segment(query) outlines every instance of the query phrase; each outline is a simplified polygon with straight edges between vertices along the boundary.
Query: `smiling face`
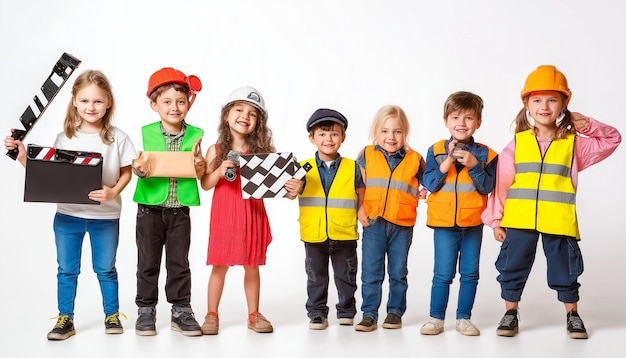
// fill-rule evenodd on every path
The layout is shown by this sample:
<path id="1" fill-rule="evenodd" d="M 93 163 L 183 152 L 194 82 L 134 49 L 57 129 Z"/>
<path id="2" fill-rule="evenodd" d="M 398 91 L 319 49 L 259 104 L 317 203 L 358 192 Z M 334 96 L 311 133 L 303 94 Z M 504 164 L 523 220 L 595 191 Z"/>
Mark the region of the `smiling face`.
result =
<path id="1" fill-rule="evenodd" d="M 309 136 L 310 142 L 317 147 L 319 158 L 324 161 L 330 161 L 336 159 L 338 150 L 345 139 L 345 134 L 341 125 L 335 123 L 331 123 L 328 125 L 323 125 L 317 126 Z"/>
<path id="2" fill-rule="evenodd" d="M 179 133 L 182 127 L 182 123 L 185 118 L 188 111 L 188 99 L 187 94 L 176 90 L 175 88 L 169 88 L 169 89 L 159 94 L 155 101 L 151 101 L 150 104 L 152 109 L 159 114 L 164 128 L 168 133 L 175 134 Z"/>
<path id="3" fill-rule="evenodd" d="M 460 110 L 458 111 L 454 111 L 448 114 L 447 118 L 444 118 L 444 122 L 452 137 L 458 141 L 458 142 L 467 143 L 481 124 L 481 119 L 479 119 L 475 112 L 471 110 Z"/>
<path id="4" fill-rule="evenodd" d="M 239 101 L 234 103 L 228 112 L 226 119 L 228 123 L 230 130 L 233 135 L 237 134 L 241 136 L 247 135 L 253 132 L 256 126 L 259 116 L 257 108 L 247 102 Z"/>
<path id="5" fill-rule="evenodd" d="M 388 153 L 393 153 L 403 148 L 404 148 L 406 135 L 405 130 L 402 128 L 400 120 L 395 116 L 391 115 L 386 117 L 377 131 L 376 136 L 376 143 Z"/>
<path id="6" fill-rule="evenodd" d="M 91 84 L 77 92 L 73 99 L 73 104 L 81 120 L 80 129 L 88 131 L 99 131 L 102 127 L 102 119 L 111 105 L 106 92 L 95 84 Z"/>
<path id="7" fill-rule="evenodd" d="M 549 129 L 555 128 L 557 119 L 565 107 L 565 101 L 563 96 L 560 92 L 554 91 L 538 91 L 530 94 L 526 105 L 530 115 L 534 119 L 535 127 L 539 127 Z"/>

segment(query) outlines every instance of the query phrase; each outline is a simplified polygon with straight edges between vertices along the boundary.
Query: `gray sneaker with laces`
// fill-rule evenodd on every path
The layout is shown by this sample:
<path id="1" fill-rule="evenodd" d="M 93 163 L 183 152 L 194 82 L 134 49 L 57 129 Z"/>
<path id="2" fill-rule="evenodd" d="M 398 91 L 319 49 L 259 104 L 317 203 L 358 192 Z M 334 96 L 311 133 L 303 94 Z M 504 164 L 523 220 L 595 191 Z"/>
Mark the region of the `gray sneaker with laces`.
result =
<path id="1" fill-rule="evenodd" d="M 518 325 L 518 308 L 514 308 L 507 311 L 501 320 L 497 328 L 496 333 L 498 336 L 513 337 L 517 334 L 519 330 Z"/>
<path id="2" fill-rule="evenodd" d="M 171 330 L 179 332 L 186 336 L 202 336 L 202 332 L 201 327 L 195 319 L 194 314 L 191 307 L 179 306 L 173 306 L 171 312 L 172 312 L 171 319 Z"/>
<path id="3" fill-rule="evenodd" d="M 138 316 L 135 327 L 135 334 L 142 336 L 153 336 L 157 334 L 156 327 L 156 311 L 155 307 L 138 307 Z"/>
<path id="4" fill-rule="evenodd" d="M 567 332 L 569 337 L 575 339 L 587 339 L 588 335 L 582 320 L 576 311 L 574 310 L 567 313 Z"/>

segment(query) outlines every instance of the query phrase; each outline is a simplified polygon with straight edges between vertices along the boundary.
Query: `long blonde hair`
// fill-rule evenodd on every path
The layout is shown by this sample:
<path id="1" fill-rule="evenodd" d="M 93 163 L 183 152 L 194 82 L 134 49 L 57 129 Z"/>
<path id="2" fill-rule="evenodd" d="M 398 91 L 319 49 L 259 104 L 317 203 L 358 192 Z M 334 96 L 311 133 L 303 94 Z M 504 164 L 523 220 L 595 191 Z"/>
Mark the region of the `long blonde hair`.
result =
<path id="1" fill-rule="evenodd" d="M 374 146 L 376 143 L 376 139 L 377 135 L 380 130 L 386 119 L 390 117 L 394 117 L 398 119 L 400 123 L 400 126 L 403 132 L 404 142 L 404 148 L 408 150 L 409 146 L 407 140 L 410 128 L 410 125 L 407 117 L 404 111 L 400 106 L 394 105 L 385 105 L 378 110 L 374 117 L 374 119 L 370 129 L 369 138 Z"/>
<path id="2" fill-rule="evenodd" d="M 64 124 L 64 132 L 67 137 L 71 138 L 75 136 L 79 128 L 82 121 L 74 104 L 74 100 L 78 92 L 90 85 L 94 84 L 104 91 L 106 94 L 110 105 L 102 119 L 102 127 L 100 131 L 100 136 L 103 142 L 108 145 L 112 143 L 114 137 L 112 119 L 115 108 L 115 103 L 111 85 L 107 77 L 101 71 L 95 70 L 87 70 L 79 75 L 75 81 L 72 88 L 72 97 L 68 104 Z"/>

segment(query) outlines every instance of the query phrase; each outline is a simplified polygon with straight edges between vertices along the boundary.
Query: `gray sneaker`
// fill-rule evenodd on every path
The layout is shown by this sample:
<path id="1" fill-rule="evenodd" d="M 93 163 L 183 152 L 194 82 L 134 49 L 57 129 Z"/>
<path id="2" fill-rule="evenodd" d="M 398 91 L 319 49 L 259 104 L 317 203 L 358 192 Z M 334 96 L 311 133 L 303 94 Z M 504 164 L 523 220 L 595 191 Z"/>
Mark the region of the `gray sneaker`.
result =
<path id="1" fill-rule="evenodd" d="M 138 316 L 135 327 L 135 331 L 137 335 L 144 336 L 153 336 L 157 334 L 156 327 L 156 311 L 155 307 L 138 307 Z"/>
<path id="2" fill-rule="evenodd" d="M 194 314 L 191 307 L 177 306 L 173 306 L 171 310 L 172 314 L 171 317 L 171 330 L 179 332 L 186 336 L 202 336 L 202 332 L 201 327 L 195 319 Z"/>

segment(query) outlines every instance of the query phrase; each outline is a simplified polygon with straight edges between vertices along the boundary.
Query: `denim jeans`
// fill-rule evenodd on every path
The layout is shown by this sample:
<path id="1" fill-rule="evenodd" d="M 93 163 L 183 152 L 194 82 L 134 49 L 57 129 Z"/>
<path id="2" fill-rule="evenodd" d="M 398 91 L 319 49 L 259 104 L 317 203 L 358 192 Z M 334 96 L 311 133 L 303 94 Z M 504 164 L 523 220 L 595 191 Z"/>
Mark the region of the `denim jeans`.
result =
<path id="1" fill-rule="evenodd" d="M 371 317 L 378 321 L 378 312 L 382 298 L 382 285 L 385 275 L 385 255 L 387 258 L 387 272 L 389 276 L 389 289 L 387 305 L 387 313 L 394 313 L 402 317 L 406 310 L 406 294 L 408 286 L 407 276 L 408 272 L 408 255 L 413 235 L 413 227 L 398 226 L 379 217 L 370 221 L 370 226 L 363 228 L 362 257 L 362 271 L 361 275 L 362 285 L 362 307 L 363 317 Z"/>
<path id="2" fill-rule="evenodd" d="M 58 305 L 59 315 L 74 316 L 74 306 L 77 288 L 77 282 L 80 271 L 82 245 L 85 234 L 89 234 L 91 248 L 93 269 L 97 276 L 103 299 L 104 313 L 106 317 L 119 311 L 118 285 L 118 279 L 115 265 L 116 255 L 119 239 L 119 219 L 85 219 L 58 213 L 56 213 L 53 224 L 57 254 L 58 270 L 57 278 L 58 284 Z"/>
<path id="3" fill-rule="evenodd" d="M 191 274 L 188 257 L 190 245 L 191 224 L 189 215 L 190 211 L 189 207 L 169 208 L 150 206 L 139 204 L 137 213 L 136 234 L 136 243 L 138 251 L 137 276 L 137 293 L 135 301 L 138 307 L 155 307 L 158 301 L 158 286 L 163 252 L 165 252 L 165 268 L 167 272 L 165 283 L 165 293 L 168 302 L 174 305 L 186 307 L 190 305 L 191 293 Z"/>
<path id="4" fill-rule="evenodd" d="M 318 316 L 327 318 L 329 309 L 327 304 L 329 285 L 329 258 L 332 264 L 334 275 L 334 280 L 338 295 L 338 303 L 336 304 L 337 318 L 354 318 L 356 311 L 355 293 L 357 288 L 356 276 L 358 263 L 357 252 L 357 240 L 334 240 L 329 239 L 320 243 L 304 243 L 306 256 L 305 261 L 305 266 L 307 277 L 307 288 L 308 298 L 306 305 L 309 319 Z"/>
<path id="5" fill-rule="evenodd" d="M 483 230 L 483 225 L 469 228 L 434 228 L 434 269 L 431 292 L 430 313 L 431 317 L 444 320 L 449 297 L 450 285 L 455 277 L 458 261 L 458 270 L 460 274 L 460 284 L 456 315 L 456 319 L 470 319 L 476 293 L 479 276 L 479 262 Z"/>
<path id="6" fill-rule="evenodd" d="M 557 292 L 558 301 L 565 303 L 574 303 L 579 301 L 579 285 L 577 279 L 583 272 L 583 261 L 578 242 L 575 238 L 566 236 L 541 233 L 534 230 L 507 229 L 506 236 L 495 264 L 499 274 L 497 279 L 501 286 L 501 296 L 504 300 L 512 302 L 519 302 L 524 288 L 530 273 L 535 257 L 539 235 L 541 234 L 547 267 L 547 280 L 549 287 Z"/>

